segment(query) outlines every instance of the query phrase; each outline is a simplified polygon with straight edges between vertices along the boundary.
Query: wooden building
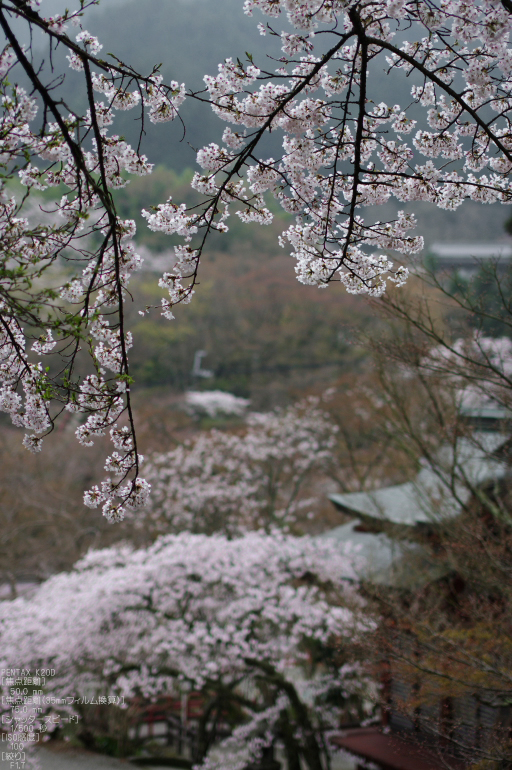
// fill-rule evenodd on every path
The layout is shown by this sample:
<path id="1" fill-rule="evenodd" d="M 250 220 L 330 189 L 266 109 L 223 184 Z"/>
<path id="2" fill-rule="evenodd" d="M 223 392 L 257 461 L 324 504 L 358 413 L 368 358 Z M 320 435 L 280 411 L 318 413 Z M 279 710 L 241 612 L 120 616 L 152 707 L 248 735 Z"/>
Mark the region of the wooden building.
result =
<path id="1" fill-rule="evenodd" d="M 505 483 L 510 471 L 508 428 L 504 415 L 495 411 L 491 414 L 478 409 L 467 416 L 475 429 L 472 437 L 461 438 L 456 448 L 442 448 L 435 465 L 424 463 L 416 478 L 408 483 L 368 492 L 330 495 L 330 500 L 348 521 L 321 536 L 336 539 L 341 545 L 352 544 L 359 560 L 358 570 L 363 590 L 394 597 L 396 607 L 434 591 L 441 596 L 445 593 L 449 607 L 450 594 L 465 588 L 436 544 L 440 529 L 447 521 L 462 518 L 484 488 Z M 334 740 L 338 746 L 359 759 L 361 768 L 371 766 L 380 770 L 459 770 L 477 765 L 476 759 L 485 755 L 485 747 L 499 735 L 505 742 L 511 738 L 511 710 L 502 694 L 496 705 L 466 687 L 447 684 L 417 673 L 429 669 L 419 658 L 421 654 L 413 626 L 404 632 L 403 624 L 394 636 L 394 655 L 383 654 L 380 663 L 382 721 L 378 726 L 353 728 L 341 732 Z M 470 628 L 471 620 L 460 618 L 461 627 Z M 454 480 L 454 467 L 461 469 L 460 480 Z M 455 629 L 460 619 L 453 617 Z M 451 682 L 449 669 L 445 680 Z M 512 683 L 509 694 L 512 705 Z M 495 767 L 491 764 L 477 767 Z"/>

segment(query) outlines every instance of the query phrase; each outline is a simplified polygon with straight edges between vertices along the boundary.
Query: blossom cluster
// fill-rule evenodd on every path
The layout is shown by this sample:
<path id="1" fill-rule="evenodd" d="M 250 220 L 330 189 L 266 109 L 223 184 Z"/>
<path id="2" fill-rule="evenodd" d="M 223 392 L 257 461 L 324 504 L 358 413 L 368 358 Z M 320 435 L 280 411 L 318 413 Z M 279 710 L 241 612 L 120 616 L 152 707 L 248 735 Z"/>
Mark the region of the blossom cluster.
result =
<path id="1" fill-rule="evenodd" d="M 214 113 L 228 124 L 221 145 L 212 143 L 198 151 L 197 160 L 203 171 L 196 174 L 192 186 L 207 197 L 202 213 L 172 206 L 153 218 L 150 226 L 168 233 L 168 219 L 173 221 L 172 233 L 181 231 L 187 240 L 213 229 L 226 230 L 231 207 L 244 222 L 269 223 L 273 218 L 264 196 L 270 193 L 296 221 L 281 235 L 281 245 L 292 249 L 298 281 L 324 289 L 331 281 L 340 281 L 349 292 L 381 296 L 390 280 L 400 285 L 407 279 L 407 266 L 395 266 L 389 251 L 406 257 L 420 253 L 424 238 L 410 234 L 416 220 L 400 211 L 388 222 L 362 220 L 361 208 L 378 206 L 394 199 L 400 203 L 427 201 L 445 210 L 455 210 L 467 199 L 484 203 L 512 203 L 509 175 L 512 168 L 510 109 L 512 102 L 512 52 L 509 41 L 511 16 L 504 3 L 494 0 L 425 2 L 409 0 L 245 0 L 245 13 L 262 12 L 271 22 L 257 25 L 261 34 L 280 35 L 283 54 L 275 71 L 230 58 L 219 64 L 218 73 L 204 78 Z M 411 76 L 410 97 L 404 106 L 369 100 L 369 64 L 386 68 L 389 77 Z M 257 156 L 259 141 L 268 131 L 282 136 L 282 155 L 278 158 Z M 186 271 L 175 269 L 170 305 L 191 293 L 181 285 L 184 277 L 195 279 L 197 268 Z M 271 25 L 283 14 L 295 31 L 276 31 Z M 198 261 L 203 242 L 192 258 Z"/>
<path id="2" fill-rule="evenodd" d="M 269 224 L 273 218 L 269 195 L 295 220 L 281 233 L 280 245 L 291 250 L 299 282 L 321 288 L 336 280 L 350 292 L 381 296 L 389 281 L 401 286 L 407 278 L 407 266 L 395 264 L 396 254 L 408 259 L 422 250 L 423 238 L 412 233 L 417 223 L 404 205 L 422 200 L 453 211 L 465 201 L 511 203 L 512 135 L 512 52 L 509 39 L 512 16 L 500 0 L 336 0 L 244 0 L 246 14 L 261 13 L 270 20 L 257 28 L 280 39 L 282 55 L 275 70 L 230 57 L 203 80 L 212 110 L 226 125 L 221 142 L 211 142 L 197 152 L 198 170 L 191 184 L 204 197 L 204 203 L 191 209 L 172 198 L 143 213 L 149 228 L 182 239 L 175 247 L 175 262 L 158 284 L 170 294 L 160 305 L 163 316 L 172 320 L 174 305 L 192 300 L 202 251 L 211 231 L 226 232 L 232 212 L 244 223 Z M 58 45 L 67 49 L 69 67 L 81 74 L 89 106 L 84 115 L 67 111 L 52 72 L 46 86 L 43 70 L 20 44 L 10 17 L 0 10 L 7 44 L 0 54 L 0 163 L 18 177 L 28 196 L 19 196 L 8 179 L 0 184 L 0 234 L 2 241 L 0 292 L 0 407 L 10 414 L 15 425 L 28 429 L 24 444 L 35 452 L 63 408 L 79 413 L 78 439 L 88 446 L 98 436 L 127 428 L 132 436 L 106 460 L 107 480 L 86 494 L 87 505 L 101 505 L 108 519 L 122 519 L 126 510 L 146 503 L 149 487 L 141 478 L 130 397 L 128 354 L 131 343 L 124 312 L 130 278 L 142 263 L 134 244 L 135 224 L 118 216 L 112 192 L 128 183 L 130 175 L 149 175 L 153 164 L 111 129 L 118 113 L 134 109 L 155 124 L 174 119 L 186 95 L 185 86 L 175 81 L 165 85 L 157 68 L 144 77 L 114 58 L 111 64 L 100 58 L 102 44 L 82 26 L 83 10 L 45 18 L 36 0 L 8 7 L 18 21 L 44 32 L 51 49 Z M 375 66 L 382 66 L 397 83 L 410 83 L 410 93 L 403 105 L 370 99 L 368 81 Z M 282 151 L 272 157 L 259 151 L 267 134 L 282 137 Z M 374 207 L 396 201 L 396 214 L 388 221 L 376 220 Z M 30 93 L 13 83 L 12 73 L 23 70 L 31 85 Z M 40 192 L 50 196 L 51 205 L 30 207 L 30 199 Z M 80 378 L 77 372 L 88 349 L 93 369 Z M 288 20 L 286 31 L 271 27 L 283 15 Z M 77 34 L 67 34 L 69 24 L 79 27 Z"/>
<path id="3" fill-rule="evenodd" d="M 21 20 L 46 32 L 51 46 L 61 44 L 67 49 L 70 68 L 82 72 L 89 102 L 86 114 L 68 113 L 52 86 L 44 86 L 35 62 L 22 48 L 7 18 L 1 17 L 8 42 L 0 55 L 0 93 L 3 108 L 0 120 L 0 162 L 17 176 L 26 194 L 12 194 L 16 187 L 5 177 L 0 186 L 0 235 L 2 240 L 0 298 L 0 409 L 10 414 L 13 424 L 28 430 L 23 442 L 29 451 L 40 451 L 44 435 L 53 429 L 55 418 L 63 409 L 78 414 L 77 440 L 89 447 L 97 437 L 110 434 L 115 450 L 104 462 L 108 476 L 103 483 L 85 494 L 85 504 L 95 507 L 101 503 L 104 515 L 111 520 L 121 520 L 125 512 L 145 505 L 150 485 L 138 475 L 142 457 L 138 454 L 130 405 L 130 379 L 127 354 L 133 340 L 124 323 L 124 309 L 130 278 L 143 262 L 134 245 L 135 222 L 118 217 L 111 191 L 129 184 L 129 175 L 147 175 L 153 169 L 147 158 L 110 130 L 117 112 L 140 107 L 154 124 L 172 120 L 185 97 L 185 85 L 175 82 L 165 85 L 157 70 L 145 78 L 122 66 L 108 66 L 98 56 L 102 47 L 97 38 L 81 26 L 82 11 L 46 18 L 40 15 L 36 4 L 22 4 L 10 10 Z M 32 93 L 10 82 L 21 68 L 33 85 Z M 84 359 L 82 348 L 89 349 L 91 374 L 75 374 L 78 362 Z M 37 203 L 36 193 L 62 188 L 64 195 L 50 195 L 50 204 Z M 70 23 L 81 28 L 73 38 L 65 33 Z"/>
<path id="4" fill-rule="evenodd" d="M 319 400 L 311 397 L 286 409 L 264 414 L 250 413 L 247 418 L 247 425 L 243 432 L 227 432 L 216 429 L 198 434 L 194 439 L 167 452 L 149 457 L 146 474 L 153 488 L 150 505 L 146 514 L 147 523 L 152 522 L 160 531 L 225 532 L 235 536 L 254 529 L 291 531 L 300 526 L 300 519 L 308 516 L 318 500 L 311 486 L 312 474 L 324 471 L 333 459 L 336 442 L 336 429 L 328 415 L 319 408 Z"/>
<path id="5" fill-rule="evenodd" d="M 46 694 L 70 700 L 71 695 L 90 690 L 92 681 L 99 690 L 123 697 L 126 703 L 135 696 L 149 698 L 192 690 L 206 694 L 222 693 L 224 698 L 243 696 L 242 724 L 228 740 L 229 756 L 246 761 L 231 768 L 237 770 L 248 763 L 242 752 L 251 743 L 256 755 L 266 735 L 272 741 L 287 711 L 293 720 L 293 694 L 303 704 L 302 729 L 306 716 L 313 729 L 335 727 L 342 711 L 356 694 L 364 692 L 368 682 L 357 663 L 348 663 L 346 649 L 364 635 L 369 627 L 350 581 L 355 577 L 350 556 L 328 541 L 268 535 L 258 532 L 231 541 L 221 534 L 211 537 L 186 533 L 162 537 L 147 549 L 135 550 L 123 545 L 100 551 L 92 551 L 70 572 L 56 575 L 43 584 L 32 598 L 0 603 L 1 665 L 52 669 L 56 673 L 46 684 Z M 334 708 L 326 706 L 331 692 L 337 692 Z"/>

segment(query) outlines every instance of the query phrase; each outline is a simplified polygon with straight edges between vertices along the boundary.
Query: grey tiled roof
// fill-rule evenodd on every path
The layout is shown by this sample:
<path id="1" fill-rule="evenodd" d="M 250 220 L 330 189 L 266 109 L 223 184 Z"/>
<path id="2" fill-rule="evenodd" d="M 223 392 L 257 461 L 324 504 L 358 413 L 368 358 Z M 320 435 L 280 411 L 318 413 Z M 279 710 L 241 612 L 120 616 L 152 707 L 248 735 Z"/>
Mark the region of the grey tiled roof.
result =
<path id="1" fill-rule="evenodd" d="M 451 447 L 442 449 L 437 456 L 437 461 L 431 466 L 425 464 L 414 481 L 373 491 L 330 495 L 329 499 L 339 508 L 352 515 L 367 517 L 396 524 L 414 526 L 419 523 L 434 523 L 441 518 L 456 516 L 470 497 L 473 489 L 491 479 L 504 477 L 507 467 L 505 462 L 493 456 L 494 452 L 507 441 L 507 435 L 482 432 L 474 435 L 472 442 L 466 439 L 459 441 L 455 452 Z"/>
<path id="2" fill-rule="evenodd" d="M 351 521 L 324 533 L 319 537 L 332 539 L 340 544 L 340 549 L 346 552 L 348 545 L 355 555 L 356 571 L 360 579 L 383 585 L 411 589 L 440 578 L 448 572 L 448 566 L 435 558 L 415 537 L 418 533 L 418 525 L 429 523 L 434 524 L 442 518 L 458 515 L 474 490 L 489 480 L 502 478 L 508 467 L 497 451 L 509 440 L 508 436 L 499 433 L 475 432 L 472 440 L 462 439 L 455 448 L 446 446 L 437 454 L 435 463 L 425 464 L 414 481 L 369 492 L 329 495 L 336 506 L 354 517 Z"/>

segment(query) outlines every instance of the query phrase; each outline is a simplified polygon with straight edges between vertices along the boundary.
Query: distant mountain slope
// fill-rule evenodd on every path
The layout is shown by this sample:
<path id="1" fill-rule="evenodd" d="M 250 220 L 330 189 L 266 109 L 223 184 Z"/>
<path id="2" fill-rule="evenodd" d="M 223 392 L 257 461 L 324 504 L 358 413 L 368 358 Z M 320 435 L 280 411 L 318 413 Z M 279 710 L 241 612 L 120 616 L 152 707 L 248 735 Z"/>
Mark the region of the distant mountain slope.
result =
<path id="1" fill-rule="evenodd" d="M 282 55 L 279 38 L 269 35 L 262 37 L 256 28 L 257 21 L 267 22 L 268 18 L 256 12 L 252 19 L 243 13 L 243 0 L 104 0 L 100 5 L 85 12 L 83 26 L 98 37 L 103 45 L 103 54 L 111 53 L 143 74 L 149 74 L 155 64 L 162 64 L 161 71 L 166 82 L 173 80 L 186 83 L 187 88 L 199 91 L 204 87 L 203 75 L 216 73 L 219 63 L 230 57 L 246 61 L 246 52 L 252 54 L 257 65 L 272 72 L 280 65 L 266 54 L 278 59 Z M 143 149 L 152 162 L 161 163 L 180 171 L 195 164 L 195 149 L 214 140 L 219 143 L 225 124 L 214 115 L 208 105 L 188 99 L 180 110 L 186 129 L 184 140 L 178 144 L 183 135 L 183 126 L 179 121 L 158 126 L 148 126 Z M 372 68 L 372 97 L 378 101 L 387 100 L 392 103 L 405 96 L 397 91 L 396 78 L 388 78 L 382 68 L 386 62 L 380 62 Z M 80 79 L 57 55 L 54 59 L 57 72 L 62 68 L 66 73 L 65 91 L 69 105 L 79 109 L 83 91 Z M 117 117 L 115 131 L 123 133 L 130 142 L 137 142 L 139 125 L 134 111 Z M 42 0 L 41 13 L 47 15 L 74 5 L 64 0 Z M 279 133 L 267 140 L 265 150 L 275 157 L 279 153 L 282 137 Z M 286 18 L 270 19 L 277 31 L 286 28 Z M 410 85 L 407 81 L 405 100 L 410 90 Z"/>
<path id="2" fill-rule="evenodd" d="M 161 72 L 166 82 L 173 80 L 186 83 L 187 88 L 197 91 L 204 89 L 203 75 L 216 73 L 219 63 L 230 57 L 244 60 L 247 52 L 253 54 L 258 63 L 272 70 L 279 66 L 265 56 L 268 51 L 281 55 L 278 39 L 259 35 L 256 26 L 256 20 L 243 14 L 243 0 L 105 0 L 100 6 L 88 10 L 84 16 L 83 26 L 99 38 L 103 46 L 102 54 L 111 53 L 143 74 L 149 74 L 154 66 L 162 63 Z M 142 148 L 152 162 L 163 164 L 178 170 L 194 166 L 196 152 L 190 147 L 197 148 L 212 141 L 220 141 L 225 124 L 214 115 L 208 105 L 188 99 L 182 108 L 181 113 L 186 129 L 183 141 L 183 126 L 177 119 L 174 123 L 155 126 L 149 124 Z M 75 108 L 80 108 L 83 91 L 79 77 L 58 56 L 54 58 L 58 71 L 62 68 L 66 73 L 65 91 L 68 103 Z M 135 110 L 123 115 L 117 114 L 115 132 L 122 134 L 136 145 L 140 126 Z M 61 8 L 62 0 L 43 0 L 40 12 L 45 13 Z"/>

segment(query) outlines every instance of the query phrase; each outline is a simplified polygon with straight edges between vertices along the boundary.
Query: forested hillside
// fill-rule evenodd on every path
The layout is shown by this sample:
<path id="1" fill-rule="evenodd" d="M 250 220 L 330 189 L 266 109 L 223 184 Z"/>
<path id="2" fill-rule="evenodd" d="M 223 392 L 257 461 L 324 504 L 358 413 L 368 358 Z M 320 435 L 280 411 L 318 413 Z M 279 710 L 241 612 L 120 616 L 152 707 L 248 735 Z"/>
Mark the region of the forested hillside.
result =
<path id="1" fill-rule="evenodd" d="M 228 56 L 246 59 L 246 51 L 272 71 L 279 65 L 266 57 L 266 52 L 275 50 L 276 59 L 281 55 L 278 43 L 272 45 L 272 38 L 258 36 L 254 22 L 243 14 L 243 4 L 238 0 L 166 0 L 124 0 L 104 0 L 98 7 L 88 10 L 86 16 L 86 28 L 99 38 L 103 46 L 102 54 L 108 59 L 109 51 L 142 74 L 150 74 L 154 66 L 162 64 L 160 71 L 166 83 L 172 80 L 185 83 L 187 88 L 198 92 L 204 89 L 203 75 L 216 72 L 218 65 Z M 178 170 L 194 166 L 197 148 L 212 141 L 220 141 L 224 125 L 212 112 L 209 104 L 188 99 L 180 110 L 182 120 L 155 126 L 148 124 L 142 147 L 152 163 L 161 163 Z M 70 106 L 78 107 L 85 95 L 77 86 L 81 77 L 62 63 L 66 71 L 67 99 Z M 137 145 L 140 121 L 134 122 L 134 114 L 130 112 L 116 121 L 116 131 L 121 131 L 132 144 Z M 61 66 L 56 56 L 56 65 Z"/>

